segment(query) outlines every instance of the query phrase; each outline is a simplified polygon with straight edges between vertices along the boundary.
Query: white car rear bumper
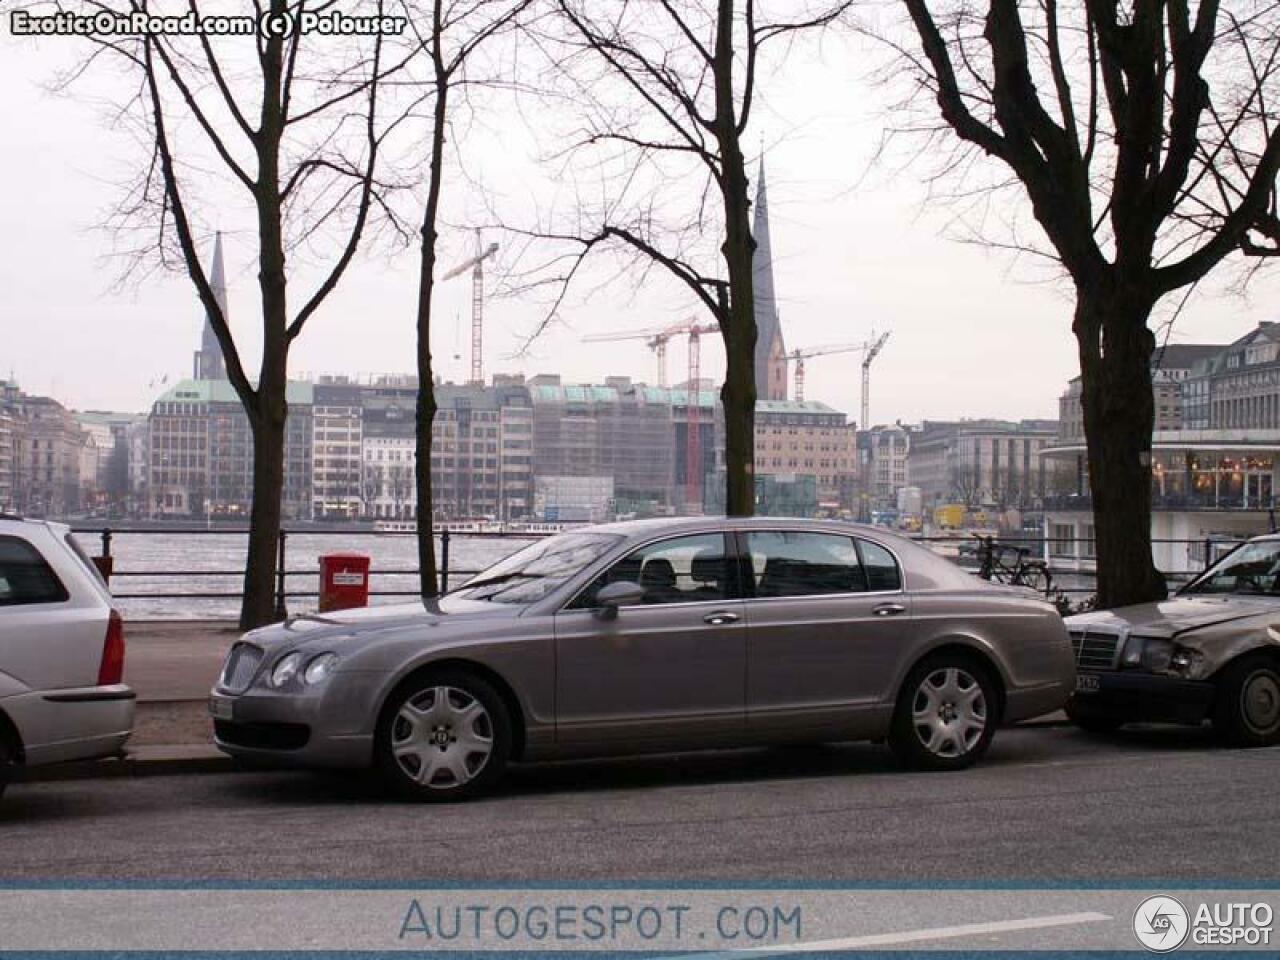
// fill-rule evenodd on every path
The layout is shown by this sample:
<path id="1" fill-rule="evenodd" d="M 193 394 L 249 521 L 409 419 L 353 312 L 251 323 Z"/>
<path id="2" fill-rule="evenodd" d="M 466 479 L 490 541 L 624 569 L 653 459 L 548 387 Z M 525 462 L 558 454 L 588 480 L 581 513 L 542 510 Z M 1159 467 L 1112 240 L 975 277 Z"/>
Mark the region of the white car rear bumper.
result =
<path id="1" fill-rule="evenodd" d="M 21 739 L 25 766 L 35 766 L 64 761 L 98 758 L 119 753 L 132 731 L 137 696 L 125 683 L 110 686 L 34 691 L 0 699 L 0 706 L 13 722 Z"/>

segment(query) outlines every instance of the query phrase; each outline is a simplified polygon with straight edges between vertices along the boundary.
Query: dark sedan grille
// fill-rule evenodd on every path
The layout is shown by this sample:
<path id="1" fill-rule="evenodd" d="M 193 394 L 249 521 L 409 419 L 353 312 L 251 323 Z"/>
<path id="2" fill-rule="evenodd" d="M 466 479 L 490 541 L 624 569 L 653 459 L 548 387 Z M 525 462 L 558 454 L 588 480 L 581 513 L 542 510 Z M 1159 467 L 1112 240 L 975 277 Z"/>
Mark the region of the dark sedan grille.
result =
<path id="1" fill-rule="evenodd" d="M 1071 640 L 1078 668 L 1093 670 L 1115 670 L 1119 639 L 1119 634 L 1093 631 L 1071 631 Z"/>
<path id="2" fill-rule="evenodd" d="M 220 681 L 222 688 L 232 692 L 241 692 L 249 687 L 263 659 L 264 651 L 260 648 L 249 643 L 239 642 L 232 647 L 225 662 Z"/>

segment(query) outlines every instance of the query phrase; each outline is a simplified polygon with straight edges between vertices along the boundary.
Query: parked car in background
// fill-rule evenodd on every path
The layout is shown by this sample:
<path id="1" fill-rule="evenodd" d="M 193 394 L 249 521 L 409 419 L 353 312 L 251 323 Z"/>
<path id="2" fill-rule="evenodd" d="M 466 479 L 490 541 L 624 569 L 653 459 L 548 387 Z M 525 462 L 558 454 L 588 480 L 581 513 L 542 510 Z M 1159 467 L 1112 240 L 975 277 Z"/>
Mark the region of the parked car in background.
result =
<path id="1" fill-rule="evenodd" d="M 760 744 L 885 738 L 911 765 L 944 770 L 966 767 L 984 754 L 998 724 L 1058 710 L 1075 686 L 1072 650 L 1057 610 L 1025 589 L 984 583 L 927 550 L 882 529 L 832 522 L 779 519 L 687 518 L 623 522 L 568 532 L 527 546 L 437 601 L 304 616 L 247 633 L 230 651 L 210 700 L 218 747 L 234 756 L 315 765 L 377 768 L 394 787 L 423 800 L 467 796 L 492 785 L 511 761 Z"/>
<path id="2" fill-rule="evenodd" d="M 1128 722 L 1159 721 L 1201 725 L 1207 718 L 1226 742 L 1241 746 L 1264 746 L 1280 743 L 1280 536 L 1270 535 L 1249 540 L 1222 558 L 1166 601 L 1080 614 L 1066 620 L 1079 665 L 1077 688 L 1067 707 L 1068 715 L 1082 727 L 1099 733 L 1113 730 Z"/>
<path id="3" fill-rule="evenodd" d="M 124 641 L 122 621 L 98 572 L 65 525 L 0 515 L 0 793 L 16 768 L 113 755 L 121 751 L 132 729 L 136 695 L 123 681 Z"/>

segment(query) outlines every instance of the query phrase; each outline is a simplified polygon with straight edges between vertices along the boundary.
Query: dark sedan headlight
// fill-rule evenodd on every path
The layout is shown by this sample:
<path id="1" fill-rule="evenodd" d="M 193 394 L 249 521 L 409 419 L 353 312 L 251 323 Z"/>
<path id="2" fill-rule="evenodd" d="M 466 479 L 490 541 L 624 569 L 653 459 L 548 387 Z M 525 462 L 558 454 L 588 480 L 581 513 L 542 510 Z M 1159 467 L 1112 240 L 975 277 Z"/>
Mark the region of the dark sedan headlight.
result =
<path id="1" fill-rule="evenodd" d="M 1164 638 L 1135 636 L 1131 635 L 1126 642 L 1122 657 L 1122 665 L 1127 668 L 1134 668 L 1153 673 L 1185 676 L 1199 663 L 1201 656 L 1200 652 L 1183 647 L 1171 640 Z"/>

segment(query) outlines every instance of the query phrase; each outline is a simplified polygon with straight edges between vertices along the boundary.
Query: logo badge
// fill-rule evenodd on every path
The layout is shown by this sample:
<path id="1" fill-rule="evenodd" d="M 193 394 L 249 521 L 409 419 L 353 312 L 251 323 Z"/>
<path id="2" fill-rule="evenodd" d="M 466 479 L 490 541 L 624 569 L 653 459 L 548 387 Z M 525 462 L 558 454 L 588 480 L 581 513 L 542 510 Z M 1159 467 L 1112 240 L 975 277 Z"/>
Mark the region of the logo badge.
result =
<path id="1" fill-rule="evenodd" d="M 1187 910 L 1177 899 L 1163 894 L 1148 898 L 1139 905 L 1133 917 L 1134 933 L 1141 944 L 1151 951 L 1162 953 L 1172 951 L 1184 943 L 1189 933 L 1190 919 Z"/>

